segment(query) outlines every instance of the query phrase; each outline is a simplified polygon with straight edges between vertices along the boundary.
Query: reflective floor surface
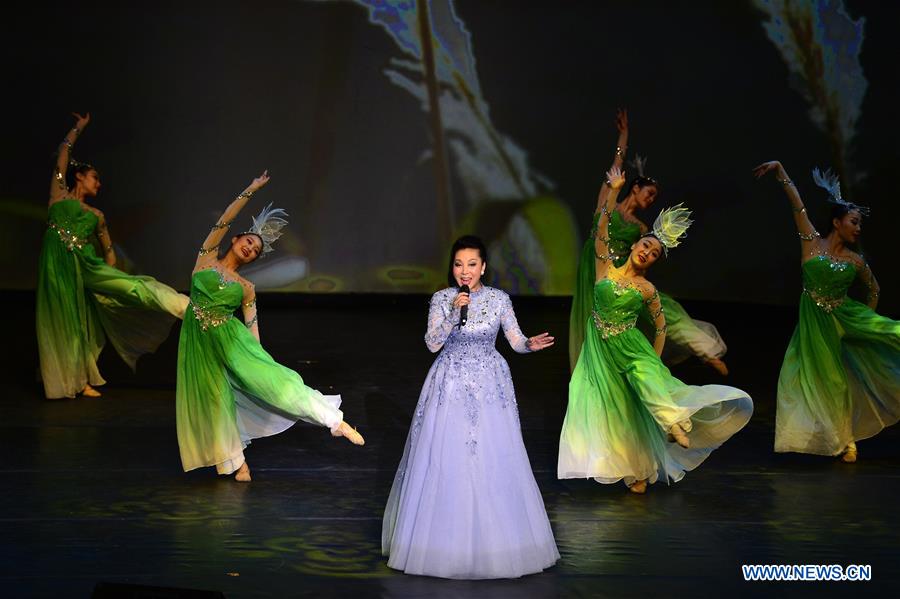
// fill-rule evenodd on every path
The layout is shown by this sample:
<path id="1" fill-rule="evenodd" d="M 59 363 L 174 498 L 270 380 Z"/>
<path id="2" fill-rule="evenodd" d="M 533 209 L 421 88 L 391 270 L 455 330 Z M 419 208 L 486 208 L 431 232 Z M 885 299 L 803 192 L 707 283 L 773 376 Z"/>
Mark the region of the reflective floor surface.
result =
<path id="1" fill-rule="evenodd" d="M 25 317 L 11 322 L 16 343 L 2 396 L 3 491 L 0 495 L 0 576 L 4 597 L 33 596 L 87 597 L 100 581 L 222 592 L 226 597 L 599 597 L 760 595 L 896 595 L 900 588 L 900 515 L 900 431 L 897 426 L 859 445 L 860 461 L 849 466 L 831 458 L 773 454 L 774 395 L 778 369 L 795 317 L 794 309 L 685 304 L 694 315 L 716 323 L 729 345 L 727 383 L 750 391 L 757 409 L 748 427 L 675 486 L 653 485 L 645 496 L 631 495 L 624 486 L 555 480 L 556 447 L 566 404 L 568 301 L 561 298 L 519 298 L 514 304 L 526 335 L 549 330 L 559 336 L 557 345 L 544 353 L 522 356 L 510 352 L 501 336 L 499 346 L 510 363 L 518 397 L 524 438 L 563 558 L 543 574 L 507 581 L 451 581 L 402 575 L 387 568 L 379 550 L 382 512 L 422 381 L 433 358 L 422 343 L 428 298 L 351 296 L 335 299 L 271 296 L 260 299 L 262 342 L 279 361 L 299 371 L 310 386 L 343 394 L 345 417 L 367 437 L 362 449 L 303 424 L 278 436 L 254 442 L 246 452 L 255 480 L 241 485 L 210 470 L 182 473 L 174 429 L 175 334 L 154 355 L 143 358 L 135 375 L 107 350 L 100 367 L 109 382 L 101 399 L 43 400 L 37 379 L 33 322 Z M 872 582 L 744 583 L 740 564 L 871 564 Z M 704 365 L 687 362 L 672 371 L 689 384 L 723 381 Z M 28 294 L 6 294 L 7 309 L 30 315 L 32 299 Z"/>

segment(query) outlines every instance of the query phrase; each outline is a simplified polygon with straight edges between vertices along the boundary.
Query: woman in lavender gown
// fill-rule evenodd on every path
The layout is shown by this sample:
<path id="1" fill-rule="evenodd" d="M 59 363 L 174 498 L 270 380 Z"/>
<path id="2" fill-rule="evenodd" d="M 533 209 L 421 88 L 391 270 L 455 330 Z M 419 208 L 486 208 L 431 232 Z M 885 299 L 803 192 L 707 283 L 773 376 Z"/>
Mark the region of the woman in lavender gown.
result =
<path id="1" fill-rule="evenodd" d="M 440 352 L 429 372 L 422 390 L 384 514 L 381 551 L 389 557 L 388 566 L 412 574 L 461 579 L 512 578 L 538 572 L 553 565 L 560 557 L 523 442 L 514 391 L 508 365 L 494 347 L 499 328 L 517 353 L 535 352 L 554 344 L 547 332 L 527 339 L 518 326 L 509 296 L 505 292 L 481 284 L 487 257 L 484 245 L 477 237 L 465 236 L 456 241 L 450 254 L 449 287 L 432 295 L 425 343 L 432 352 Z M 460 326 L 461 308 L 467 307 L 468 320 Z M 468 286 L 470 293 L 460 292 L 457 287 Z"/>

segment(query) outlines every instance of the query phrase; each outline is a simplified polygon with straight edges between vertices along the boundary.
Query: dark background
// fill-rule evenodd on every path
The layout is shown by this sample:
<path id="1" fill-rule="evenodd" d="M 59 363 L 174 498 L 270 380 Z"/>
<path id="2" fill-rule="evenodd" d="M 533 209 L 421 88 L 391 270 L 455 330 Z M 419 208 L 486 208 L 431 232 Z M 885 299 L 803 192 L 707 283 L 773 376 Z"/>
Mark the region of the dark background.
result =
<path id="1" fill-rule="evenodd" d="M 185 289 L 195 253 L 216 213 L 264 167 L 274 177 L 243 218 L 270 200 L 290 210 L 292 235 L 284 247 L 309 259 L 313 273 L 332 274 L 346 282 L 343 291 L 373 291 L 371 272 L 386 264 L 425 264 L 441 270 L 446 258 L 435 246 L 434 184 L 431 167 L 416 162 L 430 144 L 426 119 L 414 98 L 388 82 L 381 71 L 401 52 L 382 30 L 367 23 L 365 10 L 347 2 L 224 2 L 35 3 L 7 8 L 3 19 L 5 120 L 2 149 L 5 172 L 0 190 L 6 252 L 2 252 L 3 288 L 33 288 L 53 151 L 72 122 L 70 111 L 91 111 L 92 123 L 75 148 L 75 156 L 99 166 L 104 188 L 95 203 L 106 212 L 114 239 L 142 271 Z M 456 2 L 457 12 L 471 33 L 481 86 L 495 127 L 527 150 L 533 167 L 557 183 L 556 195 L 571 206 L 582 234 L 587 231 L 596 193 L 615 146 L 614 111 L 627 105 L 631 118 L 631 150 L 649 156 L 649 172 L 663 183 L 661 198 L 646 220 L 661 206 L 686 201 L 697 218 L 686 242 L 651 274 L 660 287 L 678 297 L 780 304 L 793 304 L 799 291 L 798 243 L 785 197 L 773 179 L 756 183 L 749 170 L 763 160 L 782 159 L 821 230 L 828 207 L 808 174 L 813 165 L 828 166 L 831 154 L 826 136 L 810 122 L 806 100 L 788 86 L 788 68 L 762 28 L 762 14 L 749 2 Z M 897 313 L 900 291 L 890 260 L 895 248 L 890 238 L 898 216 L 894 172 L 899 161 L 896 139 L 896 2 L 846 2 L 850 16 L 867 18 L 861 61 L 869 83 L 851 159 L 866 175 L 846 194 L 874 211 L 864 225 L 864 250 L 882 285 L 882 311 Z"/>

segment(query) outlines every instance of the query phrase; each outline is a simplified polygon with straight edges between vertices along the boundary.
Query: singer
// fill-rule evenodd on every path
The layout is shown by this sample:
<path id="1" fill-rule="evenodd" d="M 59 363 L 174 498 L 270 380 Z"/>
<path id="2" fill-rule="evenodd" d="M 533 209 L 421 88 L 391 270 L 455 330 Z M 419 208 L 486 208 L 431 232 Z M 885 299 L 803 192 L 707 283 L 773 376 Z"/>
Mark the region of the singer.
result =
<path id="1" fill-rule="evenodd" d="M 508 294 L 480 283 L 487 265 L 487 252 L 481 240 L 467 235 L 455 241 L 449 257 L 448 287 L 432 296 L 425 342 L 430 351 L 440 353 L 430 369 L 417 404 L 403 454 L 385 510 L 382 537 L 382 552 L 389 557 L 388 566 L 412 574 L 461 579 L 512 578 L 535 573 L 553 565 L 560 557 L 522 439 L 517 406 L 508 364 L 494 347 L 500 327 L 515 352 L 530 353 L 553 345 L 553 338 L 547 332 L 527 339 L 519 328 Z M 472 306 L 471 321 L 464 313 Z"/>

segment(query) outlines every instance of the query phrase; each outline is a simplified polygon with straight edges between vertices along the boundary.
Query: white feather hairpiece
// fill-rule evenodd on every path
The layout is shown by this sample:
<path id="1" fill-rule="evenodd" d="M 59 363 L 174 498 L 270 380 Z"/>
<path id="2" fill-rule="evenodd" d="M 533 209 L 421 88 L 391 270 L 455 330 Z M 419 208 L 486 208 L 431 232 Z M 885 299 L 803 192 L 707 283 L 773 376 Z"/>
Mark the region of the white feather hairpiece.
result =
<path id="1" fill-rule="evenodd" d="M 645 169 L 647 157 L 643 157 L 636 153 L 635 156 L 629 163 L 635 170 L 638 176 L 642 177 L 646 177 L 645 173 Z"/>
<path id="2" fill-rule="evenodd" d="M 244 234 L 253 234 L 259 237 L 262 241 L 262 249 L 261 256 L 270 253 L 273 249 L 272 244 L 280 238 L 283 234 L 282 230 L 289 222 L 283 217 L 288 216 L 285 210 L 278 208 L 272 208 L 272 202 L 256 216 L 252 218 L 252 226 Z"/>
<path id="3" fill-rule="evenodd" d="M 829 169 L 822 173 L 818 167 L 815 167 L 812 172 L 813 179 L 818 186 L 824 189 L 829 193 L 829 202 L 844 206 L 849 210 L 855 210 L 864 216 L 868 216 L 870 212 L 869 208 L 852 203 L 847 201 L 842 198 L 840 178 Z"/>
<path id="4" fill-rule="evenodd" d="M 687 230 L 693 222 L 690 218 L 691 212 L 688 208 L 684 207 L 682 202 L 677 205 L 667 208 L 661 211 L 655 220 L 651 232 L 651 234 L 658 239 L 663 247 L 666 256 L 670 248 L 676 247 L 681 243 L 681 239 L 686 235 Z"/>

